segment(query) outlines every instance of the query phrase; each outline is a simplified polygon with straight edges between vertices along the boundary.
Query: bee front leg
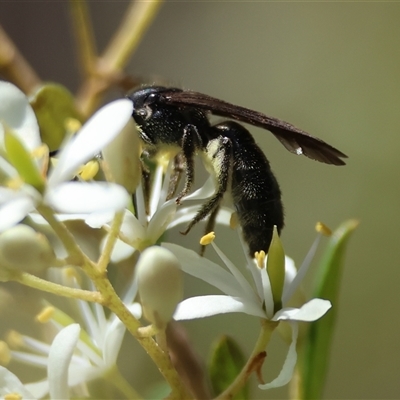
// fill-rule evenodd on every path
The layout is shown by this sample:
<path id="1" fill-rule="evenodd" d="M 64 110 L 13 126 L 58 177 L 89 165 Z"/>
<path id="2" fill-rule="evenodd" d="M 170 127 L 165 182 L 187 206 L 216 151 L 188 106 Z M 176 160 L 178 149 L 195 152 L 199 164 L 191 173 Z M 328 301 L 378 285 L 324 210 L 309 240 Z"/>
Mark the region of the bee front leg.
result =
<path id="1" fill-rule="evenodd" d="M 186 177 L 185 184 L 183 189 L 176 199 L 176 203 L 180 204 L 182 198 L 188 194 L 190 190 L 194 180 L 194 156 L 197 149 L 202 147 L 202 141 L 199 133 L 195 125 L 189 124 L 184 128 L 184 133 L 182 139 L 182 150 L 183 156 L 185 160 L 185 169 Z"/>
<path id="2" fill-rule="evenodd" d="M 230 139 L 222 136 L 219 136 L 218 138 L 210 140 L 207 146 L 206 153 L 212 165 L 217 177 L 217 183 L 218 185 L 216 193 L 202 206 L 184 232 L 180 232 L 185 235 L 191 230 L 193 226 L 213 212 L 217 208 L 218 208 L 228 185 L 232 159 L 232 145 Z"/>
<path id="3" fill-rule="evenodd" d="M 179 152 L 174 158 L 173 165 L 173 169 L 171 175 L 169 184 L 168 189 L 168 193 L 166 199 L 167 200 L 169 200 L 174 197 L 176 191 L 179 184 L 182 173 L 184 170 L 185 163 L 183 155 Z"/>

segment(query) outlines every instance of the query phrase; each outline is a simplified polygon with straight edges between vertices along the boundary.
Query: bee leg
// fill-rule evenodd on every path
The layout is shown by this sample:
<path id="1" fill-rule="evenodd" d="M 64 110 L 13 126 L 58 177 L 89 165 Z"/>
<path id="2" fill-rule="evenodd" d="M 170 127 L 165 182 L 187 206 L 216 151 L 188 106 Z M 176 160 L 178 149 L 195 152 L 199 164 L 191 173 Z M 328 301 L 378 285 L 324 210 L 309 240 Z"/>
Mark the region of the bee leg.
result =
<path id="1" fill-rule="evenodd" d="M 211 232 L 213 231 L 215 224 L 216 218 L 218 214 L 220 208 L 219 204 L 212 212 L 207 222 L 206 227 L 204 231 L 204 235 L 206 235 Z M 201 245 L 200 252 L 199 251 L 200 256 L 204 256 L 204 255 L 206 247 L 207 246 Z"/>
<path id="2" fill-rule="evenodd" d="M 180 204 L 181 199 L 188 194 L 190 190 L 194 180 L 194 155 L 197 148 L 202 148 L 202 141 L 199 133 L 196 126 L 189 124 L 184 128 L 184 133 L 182 139 L 182 149 L 183 155 L 185 162 L 185 169 L 186 177 L 185 184 L 183 189 L 176 199 L 176 203 Z"/>
<path id="3" fill-rule="evenodd" d="M 151 186 L 151 174 L 149 170 L 142 161 L 142 169 L 141 167 L 142 173 L 142 181 L 144 200 L 146 216 L 150 214 L 150 207 L 149 202 L 150 204 Z"/>
<path id="4" fill-rule="evenodd" d="M 185 231 L 180 233 L 186 235 L 195 225 L 204 218 L 218 208 L 225 192 L 226 192 L 228 183 L 232 156 L 232 147 L 230 139 L 222 136 L 219 136 L 218 138 L 210 140 L 209 144 L 207 147 L 207 156 L 209 157 L 217 176 L 218 186 L 216 193 L 202 206 L 188 226 Z M 217 148 L 215 149 L 216 144 Z"/>
<path id="5" fill-rule="evenodd" d="M 184 166 L 185 164 L 183 155 L 179 152 L 174 158 L 174 163 L 173 168 L 170 179 L 166 200 L 169 200 L 174 196 L 180 181 L 180 179 L 184 170 Z"/>

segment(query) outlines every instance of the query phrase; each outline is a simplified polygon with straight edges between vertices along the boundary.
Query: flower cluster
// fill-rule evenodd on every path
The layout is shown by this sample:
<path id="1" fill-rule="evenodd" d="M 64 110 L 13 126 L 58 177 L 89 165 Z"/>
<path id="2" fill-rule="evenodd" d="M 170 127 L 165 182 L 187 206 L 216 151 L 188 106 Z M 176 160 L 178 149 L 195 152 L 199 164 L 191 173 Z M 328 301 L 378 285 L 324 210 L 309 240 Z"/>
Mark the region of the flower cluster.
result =
<path id="1" fill-rule="evenodd" d="M 261 390 L 286 385 L 292 377 L 297 358 L 298 321 L 312 322 L 323 316 L 331 306 L 330 301 L 314 298 L 295 309 L 287 304 L 298 288 L 310 262 L 305 262 L 297 272 L 292 260 L 284 255 L 279 238 L 275 233 L 268 257 L 261 253 L 253 260 L 244 252 L 246 262 L 245 269 L 251 280 L 212 242 L 224 268 L 177 244 L 167 243 L 157 246 L 165 231 L 182 223 L 189 223 L 196 214 L 197 206 L 188 206 L 188 201 L 206 199 L 213 195 L 215 189 L 212 177 L 200 188 L 184 198 L 179 208 L 175 199 L 166 199 L 172 162 L 156 164 L 149 197 L 141 185 L 140 144 L 131 117 L 133 104 L 127 99 L 114 101 L 100 109 L 73 135 L 67 135 L 56 157 L 50 158 L 46 145 L 41 141 L 39 125 L 27 98 L 18 88 L 8 82 L 0 82 L 0 280 L 13 280 L 49 292 L 70 298 L 79 312 L 72 317 L 54 307 L 50 307 L 45 321 L 54 333 L 51 345 L 25 335 L 18 335 L 21 351 L 9 350 L 10 359 L 45 369 L 48 377 L 40 381 L 24 384 L 9 370 L 0 366 L 0 396 L 16 393 L 25 398 L 70 398 L 73 389 L 78 396 L 87 395 L 86 383 L 97 378 L 109 379 L 116 387 L 124 379 L 117 372 L 117 357 L 126 331 L 137 337 L 156 363 L 177 398 L 188 395 L 168 357 L 165 330 L 171 319 L 178 321 L 202 318 L 225 313 L 245 313 L 269 323 L 266 333 L 271 334 L 280 321 L 287 321 L 292 329 L 292 338 L 281 373 L 271 383 L 258 385 Z M 183 272 L 207 282 L 223 293 L 183 299 Z M 105 272 L 125 259 L 133 262 L 135 273 L 130 275 L 119 297 Z M 66 225 L 70 220 L 82 220 L 90 232 L 101 232 L 101 239 L 92 241 L 73 233 Z M 138 398 L 137 393 L 124 382 L 119 388 L 127 397 Z M 83 271 L 84 280 L 67 278 L 71 266 L 73 271 Z M 101 167 L 101 173 L 88 173 L 93 158 Z M 228 210 L 223 209 L 221 214 L 227 224 Z M 255 350 L 263 351 L 267 342 Z M 112 311 L 106 314 L 105 307 Z"/>

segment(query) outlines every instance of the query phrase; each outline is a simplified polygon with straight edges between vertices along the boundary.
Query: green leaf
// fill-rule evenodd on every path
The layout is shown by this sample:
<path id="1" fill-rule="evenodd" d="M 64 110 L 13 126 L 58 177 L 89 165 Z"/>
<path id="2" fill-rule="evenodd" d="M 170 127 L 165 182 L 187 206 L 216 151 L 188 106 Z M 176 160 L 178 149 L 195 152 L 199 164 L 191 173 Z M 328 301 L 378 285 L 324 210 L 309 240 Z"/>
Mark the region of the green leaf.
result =
<path id="1" fill-rule="evenodd" d="M 51 151 L 59 149 L 66 133 L 66 122 L 68 118 L 74 118 L 82 122 L 82 119 L 75 106 L 72 94 L 62 85 L 49 83 L 42 86 L 34 95 L 30 100 L 30 103 L 35 112 L 40 129 L 42 142 L 46 143 Z"/>
<path id="2" fill-rule="evenodd" d="M 30 154 L 18 137 L 10 130 L 6 129 L 4 136 L 4 142 L 8 160 L 15 168 L 24 182 L 36 188 L 39 192 L 43 192 L 45 183 L 36 164 L 35 163 Z"/>
<path id="3" fill-rule="evenodd" d="M 236 342 L 228 336 L 222 336 L 213 346 L 212 353 L 209 365 L 209 373 L 212 386 L 214 393 L 218 395 L 228 388 L 240 372 L 245 364 L 245 358 Z M 232 399 L 248 399 L 248 386 L 247 383 Z"/>
<path id="4" fill-rule="evenodd" d="M 335 230 L 330 238 L 327 248 L 322 258 L 315 281 L 313 297 L 330 300 L 332 304 L 332 309 L 323 317 L 319 320 L 311 324 L 304 341 L 303 345 L 301 363 L 299 363 L 299 369 L 302 384 L 301 395 L 301 399 L 320 399 L 322 396 L 329 360 L 329 355 L 339 303 L 338 300 L 345 253 L 348 241 L 359 222 L 355 220 L 348 220 L 343 223 Z"/>

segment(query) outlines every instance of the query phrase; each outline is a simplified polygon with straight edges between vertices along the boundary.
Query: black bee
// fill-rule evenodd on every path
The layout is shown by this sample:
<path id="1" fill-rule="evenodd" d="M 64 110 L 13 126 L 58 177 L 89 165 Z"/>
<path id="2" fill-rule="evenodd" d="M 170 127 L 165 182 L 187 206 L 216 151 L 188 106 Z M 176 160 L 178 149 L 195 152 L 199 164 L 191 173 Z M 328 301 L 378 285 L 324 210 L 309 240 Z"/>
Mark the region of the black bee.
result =
<path id="1" fill-rule="evenodd" d="M 177 198 L 177 204 L 190 191 L 194 178 L 194 157 L 196 153 L 202 154 L 206 167 L 216 175 L 217 189 L 215 193 L 200 209 L 183 234 L 187 234 L 196 223 L 210 215 L 207 231 L 210 231 L 224 194 L 230 191 L 245 240 L 249 247 L 249 253 L 252 258 L 255 252 L 262 250 L 268 252 L 274 224 L 280 232 L 284 224 L 284 216 L 280 188 L 267 159 L 250 134 L 241 124 L 229 120 L 212 126 L 208 118 L 209 113 L 240 121 L 269 130 L 290 152 L 332 165 L 344 165 L 342 158 L 348 157 L 335 148 L 288 123 L 252 110 L 231 104 L 200 93 L 173 88 L 149 86 L 140 89 L 127 96 L 133 103 L 133 117 L 149 154 L 162 151 L 169 151 L 174 156 L 183 155 L 186 177 L 184 188 Z"/>

